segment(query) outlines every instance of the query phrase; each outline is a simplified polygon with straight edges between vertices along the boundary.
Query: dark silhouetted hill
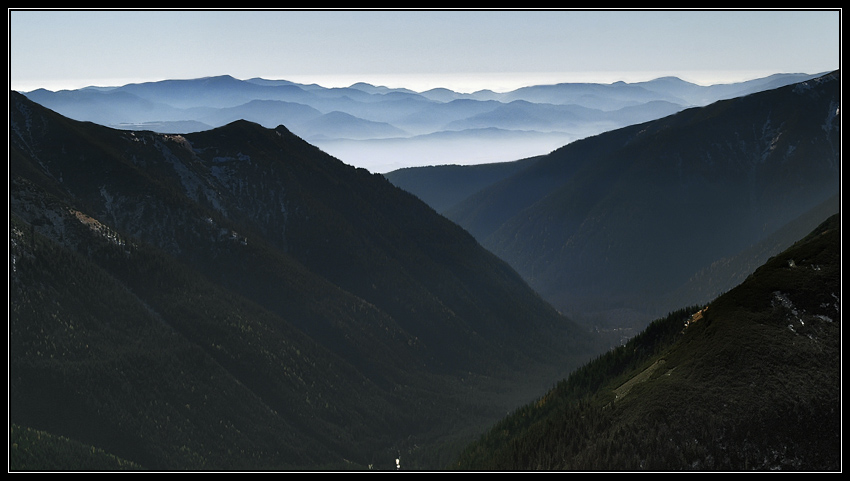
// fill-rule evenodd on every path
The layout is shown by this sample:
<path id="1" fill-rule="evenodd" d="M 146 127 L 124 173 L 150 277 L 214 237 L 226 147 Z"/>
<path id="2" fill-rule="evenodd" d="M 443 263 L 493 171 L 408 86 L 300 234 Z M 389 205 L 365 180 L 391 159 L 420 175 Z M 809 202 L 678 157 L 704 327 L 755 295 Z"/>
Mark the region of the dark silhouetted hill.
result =
<path id="1" fill-rule="evenodd" d="M 146 469 L 389 469 L 402 451 L 408 468 L 438 467 L 477 431 L 600 351 L 595 338 L 547 305 L 506 263 L 482 248 L 469 234 L 381 176 L 348 166 L 280 127 L 271 130 L 245 120 L 195 134 L 176 135 L 120 130 L 67 119 L 13 92 L 10 96 L 10 185 L 9 420 L 19 427 L 73 440 Z M 16 453 L 15 459 L 45 459 L 63 443 L 50 442 L 44 452 Z M 32 463 L 10 469 L 33 469 Z"/>
<path id="2" fill-rule="evenodd" d="M 453 469 L 480 470 L 669 471 L 784 471 L 839 472 L 842 466 L 841 341 L 841 217 L 835 214 L 797 243 L 768 260 L 740 284 L 705 306 L 678 310 L 651 323 L 640 335 L 580 368 L 546 394 L 503 419 L 463 452 Z"/>

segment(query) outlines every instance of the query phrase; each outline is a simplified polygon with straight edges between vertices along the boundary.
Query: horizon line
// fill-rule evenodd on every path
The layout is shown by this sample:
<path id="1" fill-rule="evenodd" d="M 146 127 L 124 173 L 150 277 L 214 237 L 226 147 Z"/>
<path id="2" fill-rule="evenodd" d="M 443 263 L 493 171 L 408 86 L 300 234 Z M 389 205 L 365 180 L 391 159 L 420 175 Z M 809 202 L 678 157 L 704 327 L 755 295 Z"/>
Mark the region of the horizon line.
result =
<path id="1" fill-rule="evenodd" d="M 470 94 L 481 91 L 508 92 L 524 87 L 576 83 L 611 84 L 622 82 L 627 84 L 645 82 L 667 77 L 672 77 L 701 86 L 707 86 L 736 83 L 784 74 L 804 74 L 808 75 L 831 72 L 837 68 L 820 72 L 762 71 L 664 71 L 554 72 L 434 73 L 412 74 L 282 74 L 238 76 L 229 74 L 158 78 L 123 78 L 44 81 L 19 81 L 19 87 L 13 87 L 10 78 L 10 91 L 27 92 L 43 89 L 55 92 L 66 90 L 79 90 L 89 88 L 116 88 L 132 84 L 149 83 L 171 80 L 192 80 L 228 76 L 244 81 L 255 79 L 274 81 L 287 81 L 302 85 L 316 85 L 326 88 L 346 88 L 358 83 L 391 89 L 405 89 L 420 93 L 435 89 L 442 88 L 462 94 Z"/>

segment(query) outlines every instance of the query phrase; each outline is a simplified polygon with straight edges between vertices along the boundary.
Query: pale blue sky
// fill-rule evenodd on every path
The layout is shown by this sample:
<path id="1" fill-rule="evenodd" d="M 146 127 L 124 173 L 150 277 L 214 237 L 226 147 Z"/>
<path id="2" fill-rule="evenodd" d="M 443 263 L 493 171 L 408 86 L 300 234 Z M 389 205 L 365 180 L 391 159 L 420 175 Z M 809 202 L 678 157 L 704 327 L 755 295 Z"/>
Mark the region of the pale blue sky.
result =
<path id="1" fill-rule="evenodd" d="M 62 11 L 10 9 L 9 88 L 22 91 L 43 87 L 52 90 L 178 78 L 183 79 L 227 74 L 239 78 L 261 77 L 341 87 L 359 81 L 418 90 L 441 86 L 467 92 L 487 88 L 503 91 L 530 83 L 641 81 L 669 74 L 702 84 L 744 80 L 781 72 L 817 73 L 840 68 L 840 10 L 672 11 L 218 11 L 71 10 Z"/>

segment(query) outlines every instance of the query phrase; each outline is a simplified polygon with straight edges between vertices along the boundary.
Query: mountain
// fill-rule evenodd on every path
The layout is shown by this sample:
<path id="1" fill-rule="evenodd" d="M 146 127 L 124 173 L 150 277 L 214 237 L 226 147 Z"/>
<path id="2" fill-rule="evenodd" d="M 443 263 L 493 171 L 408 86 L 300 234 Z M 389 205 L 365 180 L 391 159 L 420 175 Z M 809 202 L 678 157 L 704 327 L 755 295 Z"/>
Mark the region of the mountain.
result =
<path id="1" fill-rule="evenodd" d="M 560 132 L 572 134 L 574 140 L 623 126 L 663 117 L 681 110 L 681 105 L 665 101 L 653 100 L 639 105 L 625 106 L 613 111 L 594 109 L 574 104 L 562 105 L 534 103 L 523 100 L 515 100 L 491 110 L 445 124 L 446 130 L 459 130 L 494 127 L 506 130 L 546 132 Z"/>
<path id="2" fill-rule="evenodd" d="M 400 452 L 407 468 L 439 467 L 481 428 L 527 400 L 603 349 L 598 339 L 544 302 L 506 263 L 481 247 L 469 234 L 381 176 L 344 164 L 280 126 L 270 129 L 242 120 L 212 130 L 182 135 L 116 129 L 68 119 L 14 92 L 10 93 L 10 138 L 9 419 L 21 441 L 9 457 L 22 462 L 10 468 L 68 469 L 68 453 L 78 452 L 80 443 L 130 465 L 154 470 L 351 469 L 392 469 Z M 32 433 L 47 433 L 44 443 L 32 443 Z"/>
<path id="3" fill-rule="evenodd" d="M 233 107 L 254 100 L 285 100 L 284 95 L 301 94 L 303 98 L 308 98 L 298 86 L 293 84 L 269 86 L 239 80 L 227 75 L 222 75 L 195 79 L 172 79 L 160 81 L 129 84 L 115 88 L 114 90 L 134 95 L 144 99 L 159 101 L 180 109 L 187 109 L 203 107 L 216 108 L 222 108 Z"/>
<path id="4" fill-rule="evenodd" d="M 394 124 L 417 135 L 426 135 L 449 129 L 452 123 L 499 109 L 503 104 L 497 101 L 481 101 L 461 98 L 444 101 L 435 101 L 409 114 L 392 119 Z M 489 127 L 496 127 L 492 124 L 484 124 Z"/>
<path id="5" fill-rule="evenodd" d="M 687 82 L 675 77 L 663 77 L 646 82 L 637 82 L 633 85 L 641 87 L 648 90 L 680 99 L 687 104 L 695 106 L 704 106 L 717 101 L 735 98 L 766 90 L 770 90 L 791 84 L 802 82 L 825 75 L 830 72 L 823 72 L 812 75 L 800 73 L 794 73 L 774 74 L 766 77 L 745 81 L 726 84 L 717 84 L 702 86 Z"/>
<path id="6" fill-rule="evenodd" d="M 581 122 L 595 123 L 603 119 L 602 111 L 572 104 L 566 105 L 559 105 L 544 103 L 534 103 L 524 100 L 515 100 L 506 104 L 502 104 L 498 108 L 448 123 L 446 128 L 456 130 L 471 128 L 481 128 L 492 126 L 497 128 L 521 130 L 532 130 L 546 132 L 555 130 L 566 131 L 574 130 Z"/>
<path id="7" fill-rule="evenodd" d="M 833 215 L 809 234 L 759 267 L 743 282 L 701 308 L 682 309 L 655 321 L 631 341 L 587 363 L 538 399 L 505 417 L 466 449 L 452 469 L 475 470 L 680 471 L 841 471 L 842 461 L 841 346 L 841 215 Z"/>
<path id="8" fill-rule="evenodd" d="M 574 140 L 574 135 L 557 132 L 518 131 L 489 127 L 491 128 L 474 128 L 457 131 L 445 131 L 402 138 L 368 139 L 322 139 L 315 141 L 324 151 L 353 165 L 370 165 L 378 172 L 393 172 L 411 165 L 424 166 L 500 164 L 526 158 L 530 152 L 552 151 Z M 493 162 L 494 154 L 498 149 L 498 158 L 505 159 L 505 162 Z M 444 159 L 447 163 L 434 161 Z"/>
<path id="9" fill-rule="evenodd" d="M 361 90 L 368 93 L 373 94 L 383 94 L 397 92 L 395 93 L 415 94 L 417 93 L 413 91 L 408 89 L 398 89 L 390 88 L 383 86 L 377 86 L 364 82 L 358 82 L 351 85 L 349 88 Z"/>
<path id="10" fill-rule="evenodd" d="M 163 133 L 188 133 L 219 127 L 241 118 L 271 128 L 282 125 L 347 163 L 379 173 L 416 165 L 459 164 L 503 162 L 545 154 L 566 143 L 612 129 L 665 116 L 682 109 L 814 77 L 806 74 L 783 74 L 750 81 L 726 85 L 700 86 L 671 77 L 638 83 L 616 82 L 612 84 L 569 83 L 531 86 L 508 92 L 481 91 L 466 94 L 438 88 L 419 93 L 408 89 L 376 86 L 360 82 L 344 88 L 328 88 L 317 85 L 256 78 L 241 81 L 228 75 L 182 80 L 172 80 L 54 92 L 41 89 L 26 94 L 30 99 L 67 117 L 133 131 L 141 125 Z M 510 149 L 507 143 L 490 144 L 481 142 L 478 132 L 494 128 L 534 134 Z M 452 132 L 452 140 L 436 147 L 439 137 L 430 137 L 431 151 L 423 153 L 419 136 Z M 342 113 L 351 116 L 344 123 L 356 126 L 357 133 L 340 125 Z M 321 133 L 315 132 L 313 122 L 328 122 Z M 320 120 L 313 113 L 332 115 L 331 119 Z M 347 148 L 352 139 L 359 141 L 356 149 Z M 554 136 L 562 143 L 553 146 Z"/>
<path id="11" fill-rule="evenodd" d="M 199 120 L 210 126 L 206 128 L 178 131 L 184 133 L 211 129 L 211 126 L 222 126 L 238 120 L 249 119 L 267 128 L 273 128 L 279 125 L 296 125 L 313 120 L 323 115 L 319 110 L 303 104 L 278 100 L 253 100 L 246 103 L 227 108 L 217 109 Z"/>
<path id="12" fill-rule="evenodd" d="M 491 164 L 482 164 L 465 166 L 455 165 L 442 165 L 422 167 L 413 167 L 396 170 L 383 175 L 395 185 L 415 195 L 439 212 L 449 209 L 471 195 L 499 181 L 512 175 L 537 161 L 541 157 L 535 157 L 517 161 Z"/>
<path id="13" fill-rule="evenodd" d="M 297 125 L 297 131 L 302 138 L 309 139 L 331 138 L 338 139 L 378 139 L 398 137 L 403 137 L 408 135 L 405 131 L 385 122 L 378 122 L 361 119 L 343 112 L 334 111 L 303 122 Z"/>
<path id="14" fill-rule="evenodd" d="M 560 105 L 574 105 L 606 111 L 614 110 L 647 102 L 660 100 L 688 105 L 684 100 L 663 92 L 649 90 L 640 85 L 631 84 L 620 81 L 609 84 L 587 83 L 563 83 L 551 85 L 538 85 L 520 88 L 508 93 L 503 97 L 508 101 L 515 101 L 519 100 L 536 103 Z"/>
<path id="15" fill-rule="evenodd" d="M 542 295 L 570 317 L 594 326 L 635 328 L 680 306 L 705 302 L 733 286 L 740 276 L 695 286 L 693 277 L 761 242 L 790 223 L 808 217 L 803 224 L 808 231 L 839 208 L 840 164 L 840 74 L 835 72 L 816 79 L 684 111 L 657 120 L 626 127 L 576 141 L 539 158 L 532 165 L 490 185 L 442 212 L 474 235 L 487 248 L 510 263 Z M 762 251 L 749 265 L 758 265 L 775 251 Z M 692 296 L 675 296 L 689 282 Z M 421 184 L 414 193 L 428 189 Z"/>
<path id="16" fill-rule="evenodd" d="M 158 101 L 145 99 L 130 93 L 122 91 L 87 89 L 53 92 L 43 89 L 40 89 L 27 93 L 27 97 L 36 102 L 45 105 L 50 105 L 52 109 L 62 112 L 66 116 L 75 120 L 90 121 L 106 125 L 116 126 L 129 123 L 179 121 L 187 119 L 194 120 L 184 109 L 176 108 Z"/>

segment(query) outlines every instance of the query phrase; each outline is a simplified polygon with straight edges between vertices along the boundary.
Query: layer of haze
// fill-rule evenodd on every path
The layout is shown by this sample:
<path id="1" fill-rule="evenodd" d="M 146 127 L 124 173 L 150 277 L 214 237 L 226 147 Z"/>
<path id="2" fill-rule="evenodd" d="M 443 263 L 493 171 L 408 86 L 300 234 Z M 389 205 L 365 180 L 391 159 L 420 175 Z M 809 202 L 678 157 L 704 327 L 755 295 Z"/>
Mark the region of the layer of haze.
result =
<path id="1" fill-rule="evenodd" d="M 487 89 L 504 92 L 525 85 L 542 83 L 640 81 L 670 74 L 700 84 L 735 82 L 777 73 L 816 73 L 840 68 L 840 10 L 672 11 L 356 11 L 326 11 L 64 10 L 60 11 L 11 9 L 9 13 L 9 88 L 20 91 L 73 89 L 92 85 L 113 86 L 136 82 L 206 77 L 225 74 L 244 79 L 258 77 L 319 84 L 327 87 L 344 86 L 360 81 L 421 91 L 438 86 L 465 92 Z"/>

